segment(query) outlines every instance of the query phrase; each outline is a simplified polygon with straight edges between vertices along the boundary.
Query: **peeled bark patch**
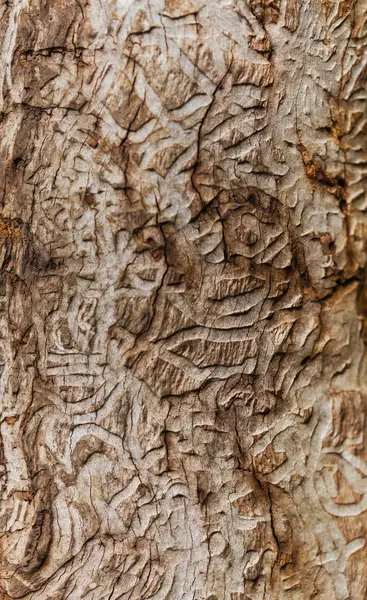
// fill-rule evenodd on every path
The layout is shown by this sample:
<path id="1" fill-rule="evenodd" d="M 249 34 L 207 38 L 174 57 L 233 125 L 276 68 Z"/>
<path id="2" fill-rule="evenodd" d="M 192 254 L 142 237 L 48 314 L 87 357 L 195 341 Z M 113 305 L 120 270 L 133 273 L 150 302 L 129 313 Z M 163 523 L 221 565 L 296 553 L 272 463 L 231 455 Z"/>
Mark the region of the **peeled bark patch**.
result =
<path id="1" fill-rule="evenodd" d="M 367 470 L 365 356 L 367 300 L 366 289 L 366 0 L 323 0 L 149 0 L 16 0 L 1 7 L 0 99 L 0 400 L 0 599 L 47 600 L 364 600 L 367 587 Z"/>

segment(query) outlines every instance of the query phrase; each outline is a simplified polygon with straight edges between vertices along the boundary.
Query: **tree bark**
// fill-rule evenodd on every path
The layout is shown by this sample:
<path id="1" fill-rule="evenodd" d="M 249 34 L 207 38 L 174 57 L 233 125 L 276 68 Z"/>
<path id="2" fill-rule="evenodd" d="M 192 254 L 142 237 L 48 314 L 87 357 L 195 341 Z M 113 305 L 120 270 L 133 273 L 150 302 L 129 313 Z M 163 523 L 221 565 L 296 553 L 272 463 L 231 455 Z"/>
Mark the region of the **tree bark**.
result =
<path id="1" fill-rule="evenodd" d="M 366 0 L 194 0 L 1 0 L 0 109 L 0 247 L 1 431 L 0 580 L 2 599 L 65 600 L 365 600 L 367 585 L 367 472 L 365 351 L 367 206 L 366 189 Z"/>

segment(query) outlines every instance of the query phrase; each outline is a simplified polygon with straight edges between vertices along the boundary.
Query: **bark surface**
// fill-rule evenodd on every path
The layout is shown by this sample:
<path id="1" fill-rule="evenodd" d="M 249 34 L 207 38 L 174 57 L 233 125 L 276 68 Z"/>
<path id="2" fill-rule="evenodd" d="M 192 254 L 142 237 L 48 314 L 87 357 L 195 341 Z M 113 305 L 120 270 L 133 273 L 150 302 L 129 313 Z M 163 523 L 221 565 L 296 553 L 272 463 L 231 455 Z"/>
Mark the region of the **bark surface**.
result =
<path id="1" fill-rule="evenodd" d="M 367 587 L 367 471 L 365 347 L 367 206 L 366 185 L 366 126 L 367 0 L 92 0 L 1 0 L 0 65 L 0 396 L 0 578 L 1 600 L 365 600 Z"/>

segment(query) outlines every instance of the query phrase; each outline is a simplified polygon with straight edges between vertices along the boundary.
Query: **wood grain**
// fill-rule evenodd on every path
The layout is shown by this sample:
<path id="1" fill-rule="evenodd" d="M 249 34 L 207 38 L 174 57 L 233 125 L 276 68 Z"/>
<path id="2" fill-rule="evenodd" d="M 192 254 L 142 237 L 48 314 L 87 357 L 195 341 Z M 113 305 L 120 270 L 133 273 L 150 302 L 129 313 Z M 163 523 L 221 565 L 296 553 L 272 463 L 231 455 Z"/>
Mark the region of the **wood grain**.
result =
<path id="1" fill-rule="evenodd" d="M 367 586 L 367 474 L 365 345 L 367 208 L 366 189 L 366 0 L 14 0 L 0 2 L 0 46 L 0 399 L 0 598 L 38 600 L 365 600 Z"/>

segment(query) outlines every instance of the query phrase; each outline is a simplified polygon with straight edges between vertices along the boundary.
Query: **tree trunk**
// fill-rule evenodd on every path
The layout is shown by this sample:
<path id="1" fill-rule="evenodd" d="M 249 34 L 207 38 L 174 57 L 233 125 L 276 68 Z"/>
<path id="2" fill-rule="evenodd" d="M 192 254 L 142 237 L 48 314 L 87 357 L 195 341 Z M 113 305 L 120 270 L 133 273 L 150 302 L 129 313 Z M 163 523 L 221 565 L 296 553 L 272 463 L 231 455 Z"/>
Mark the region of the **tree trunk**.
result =
<path id="1" fill-rule="evenodd" d="M 59 600 L 365 600 L 367 586 L 367 463 L 364 328 L 367 305 L 365 278 L 367 227 L 366 168 L 366 0 L 199 0 L 1 0 L 0 243 L 1 430 L 0 599 Z"/>

